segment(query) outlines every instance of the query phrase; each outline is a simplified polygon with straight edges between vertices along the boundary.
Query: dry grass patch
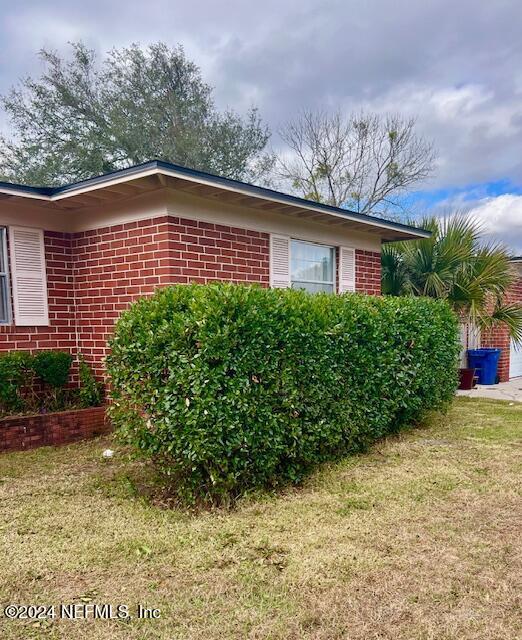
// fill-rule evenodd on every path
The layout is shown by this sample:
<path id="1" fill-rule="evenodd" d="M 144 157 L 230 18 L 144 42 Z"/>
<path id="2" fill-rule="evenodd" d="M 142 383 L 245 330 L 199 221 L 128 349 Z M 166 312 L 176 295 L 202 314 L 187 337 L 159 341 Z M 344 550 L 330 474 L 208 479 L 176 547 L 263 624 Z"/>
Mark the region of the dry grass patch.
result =
<path id="1" fill-rule="evenodd" d="M 162 609 L 159 621 L 55 621 L 39 626 L 0 619 L 2 638 L 170 639 L 303 638 L 514 639 L 522 636 L 522 547 L 519 536 L 522 529 L 522 407 L 496 401 L 457 399 L 450 415 L 421 428 L 378 443 L 369 453 L 321 468 L 303 487 L 275 495 L 264 494 L 244 500 L 235 510 L 192 514 L 158 508 L 139 495 L 134 480 L 144 474 L 142 466 L 129 464 L 121 451 L 109 462 L 100 457 L 107 440 L 0 456 L 1 602 L 35 603 L 89 602 L 154 606 Z"/>

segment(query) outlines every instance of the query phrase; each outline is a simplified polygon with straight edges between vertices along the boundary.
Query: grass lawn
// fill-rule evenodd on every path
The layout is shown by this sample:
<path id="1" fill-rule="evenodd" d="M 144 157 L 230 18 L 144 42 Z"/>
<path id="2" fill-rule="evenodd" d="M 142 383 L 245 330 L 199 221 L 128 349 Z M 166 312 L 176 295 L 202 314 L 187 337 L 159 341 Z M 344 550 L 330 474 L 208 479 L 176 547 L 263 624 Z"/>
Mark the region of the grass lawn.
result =
<path id="1" fill-rule="evenodd" d="M 522 405 L 460 398 L 447 417 L 377 444 L 370 452 L 321 469 L 300 488 L 243 501 L 234 511 L 215 511 L 195 515 L 156 507 L 137 495 L 132 478 L 139 474 L 140 466 L 127 464 L 121 451 L 111 461 L 101 459 L 101 451 L 112 443 L 107 438 L 62 448 L 0 455 L 0 603 L 48 604 L 93 602 L 129 605 L 132 614 L 137 603 L 161 609 L 160 620 L 64 620 L 38 624 L 0 619 L 0 638 L 165 639 L 314 638 L 385 639 L 512 639 L 522 637 Z"/>

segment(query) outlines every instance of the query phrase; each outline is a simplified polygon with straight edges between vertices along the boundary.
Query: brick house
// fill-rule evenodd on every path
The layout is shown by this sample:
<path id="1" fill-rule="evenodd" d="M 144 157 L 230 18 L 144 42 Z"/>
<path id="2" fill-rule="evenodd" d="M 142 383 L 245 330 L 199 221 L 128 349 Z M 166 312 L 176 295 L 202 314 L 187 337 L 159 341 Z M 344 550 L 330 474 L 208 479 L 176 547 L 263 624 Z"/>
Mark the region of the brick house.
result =
<path id="1" fill-rule="evenodd" d="M 503 326 L 498 326 L 482 335 L 481 340 L 481 346 L 499 348 L 502 350 L 499 362 L 498 372 L 499 382 L 505 382 L 512 378 L 522 377 L 522 349 L 516 347 L 514 343 L 510 338 L 507 328 Z M 512 266 L 515 276 L 515 281 L 506 298 L 506 303 L 522 303 L 522 257 L 517 257 L 512 259 Z"/>
<path id="2" fill-rule="evenodd" d="M 107 340 L 118 315 L 137 297 L 151 294 L 159 286 L 220 280 L 277 287 L 302 287 L 312 291 L 354 291 L 375 295 L 380 294 L 380 251 L 382 242 L 427 237 L 426 231 L 325 205 L 159 161 L 154 161 L 67 186 L 42 188 L 0 183 L 0 351 L 54 349 L 83 354 L 100 375 L 103 370 L 103 359 L 107 351 Z"/>

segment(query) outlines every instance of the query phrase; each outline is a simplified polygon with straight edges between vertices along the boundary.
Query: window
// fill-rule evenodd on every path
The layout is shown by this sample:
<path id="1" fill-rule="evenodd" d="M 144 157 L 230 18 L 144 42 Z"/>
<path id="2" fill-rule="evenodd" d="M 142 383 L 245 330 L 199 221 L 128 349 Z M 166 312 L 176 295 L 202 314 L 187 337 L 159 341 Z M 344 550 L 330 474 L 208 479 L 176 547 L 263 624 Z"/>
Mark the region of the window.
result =
<path id="1" fill-rule="evenodd" d="M 8 273 L 7 244 L 7 231 L 5 227 L 0 227 L 0 324 L 8 324 L 10 321 L 10 299 Z"/>
<path id="2" fill-rule="evenodd" d="M 335 248 L 297 240 L 291 240 L 290 261 L 290 276 L 292 288 L 300 289 L 304 289 L 312 293 L 321 292 L 335 293 Z"/>

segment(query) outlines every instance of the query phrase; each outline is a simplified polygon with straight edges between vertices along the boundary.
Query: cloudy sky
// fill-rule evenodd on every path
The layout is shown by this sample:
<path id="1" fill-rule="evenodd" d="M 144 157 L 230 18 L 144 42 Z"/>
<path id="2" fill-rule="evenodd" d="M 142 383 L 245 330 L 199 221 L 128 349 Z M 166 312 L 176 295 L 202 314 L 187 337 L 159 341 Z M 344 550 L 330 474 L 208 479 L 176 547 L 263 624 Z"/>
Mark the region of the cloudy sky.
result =
<path id="1" fill-rule="evenodd" d="M 522 253 L 522 4 L 514 0 L 475 1 L 467 0 L 394 0 L 266 0 L 257 3 L 235 0 L 184 2 L 177 0 L 150 0 L 138 3 L 120 0 L 72 0 L 8 2 L 0 0 L 2 19 L 0 23 L 0 92 L 4 92 L 21 77 L 41 71 L 35 52 L 44 45 L 66 52 L 67 41 L 80 39 L 101 52 L 136 41 L 144 45 L 157 40 L 184 45 L 189 56 L 201 66 L 205 79 L 215 86 L 218 104 L 242 111 L 255 103 L 272 130 L 302 107 L 339 107 L 348 110 L 363 108 L 381 112 L 393 111 L 417 117 L 419 132 L 434 141 L 439 153 L 436 175 L 413 196 L 418 209 L 448 210 L 456 206 L 474 211 L 492 237 L 507 241 L 515 252 Z M 8 126 L 0 113 L 0 128 Z"/>

